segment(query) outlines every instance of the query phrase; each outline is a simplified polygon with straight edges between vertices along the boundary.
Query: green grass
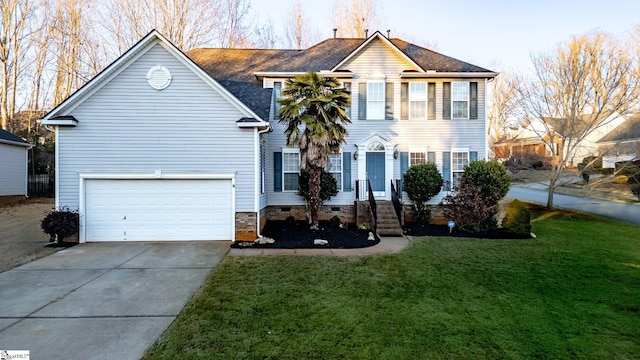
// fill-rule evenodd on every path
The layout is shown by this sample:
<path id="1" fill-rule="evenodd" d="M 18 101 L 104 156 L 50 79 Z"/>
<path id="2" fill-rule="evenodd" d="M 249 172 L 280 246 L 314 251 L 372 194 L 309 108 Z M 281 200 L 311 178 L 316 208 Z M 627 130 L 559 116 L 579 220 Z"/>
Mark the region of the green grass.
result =
<path id="1" fill-rule="evenodd" d="M 438 237 L 420 239 L 401 254 L 356 258 L 285 256 L 261 257 L 227 257 L 169 329 L 146 355 L 148 359 L 458 359 L 532 359 L 630 359 L 640 357 L 640 228 L 608 220 L 560 212 L 538 214 L 532 228 L 539 238 L 530 240 L 484 240 Z"/>

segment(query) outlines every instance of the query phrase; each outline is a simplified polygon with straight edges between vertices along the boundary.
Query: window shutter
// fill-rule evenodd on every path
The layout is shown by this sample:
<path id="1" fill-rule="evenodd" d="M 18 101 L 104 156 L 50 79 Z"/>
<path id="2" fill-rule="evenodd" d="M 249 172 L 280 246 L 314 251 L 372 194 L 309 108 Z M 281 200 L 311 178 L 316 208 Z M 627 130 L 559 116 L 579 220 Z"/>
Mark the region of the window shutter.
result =
<path id="1" fill-rule="evenodd" d="M 388 81 L 385 85 L 385 119 L 388 120 L 393 120 L 394 116 L 394 83 Z"/>
<path id="2" fill-rule="evenodd" d="M 274 119 L 278 119 L 279 117 L 280 105 L 277 100 L 279 100 L 281 96 L 282 87 L 282 83 L 280 82 L 274 82 L 273 89 L 273 102 L 274 116 L 273 114 Z"/>
<path id="3" fill-rule="evenodd" d="M 402 191 L 405 191 L 405 186 L 404 175 L 407 171 L 409 167 L 409 156 L 408 152 L 400 152 L 400 165 L 401 171 L 402 187 Z"/>
<path id="4" fill-rule="evenodd" d="M 473 152 L 469 152 L 469 158 L 470 162 L 479 160 L 478 159 L 478 152 L 476 151 L 471 151 Z"/>
<path id="5" fill-rule="evenodd" d="M 446 191 L 451 190 L 451 163 L 450 152 L 443 152 L 443 172 L 444 184 L 443 189 Z"/>
<path id="6" fill-rule="evenodd" d="M 351 184 L 351 152 L 343 152 L 343 161 L 342 166 L 343 164 L 342 174 L 343 184 L 342 189 L 344 192 L 348 192 L 352 191 Z"/>
<path id="7" fill-rule="evenodd" d="M 401 82 L 401 114 L 400 119 L 404 120 L 408 119 L 408 84 L 407 82 L 403 82 L 402 84 Z"/>
<path id="8" fill-rule="evenodd" d="M 363 120 L 367 119 L 366 118 L 367 95 L 367 84 L 365 83 L 359 83 L 358 94 L 358 119 Z"/>
<path id="9" fill-rule="evenodd" d="M 344 82 L 343 85 L 344 87 L 349 93 L 351 96 L 351 82 Z M 351 104 L 345 108 L 345 113 L 348 118 L 351 119 Z"/>
<path id="10" fill-rule="evenodd" d="M 435 164 L 436 162 L 436 153 L 434 152 L 428 152 L 427 155 L 427 161 L 432 163 Z"/>
<path id="11" fill-rule="evenodd" d="M 436 84 L 434 83 L 428 83 L 428 119 L 431 120 L 435 120 L 436 118 Z"/>
<path id="12" fill-rule="evenodd" d="M 443 119 L 451 119 L 451 82 L 444 82 L 443 85 Z"/>
<path id="13" fill-rule="evenodd" d="M 277 192 L 281 192 L 282 190 L 282 153 L 280 152 L 274 152 L 274 191 Z"/>
<path id="14" fill-rule="evenodd" d="M 478 119 L 478 83 L 476 82 L 470 82 L 470 119 Z"/>

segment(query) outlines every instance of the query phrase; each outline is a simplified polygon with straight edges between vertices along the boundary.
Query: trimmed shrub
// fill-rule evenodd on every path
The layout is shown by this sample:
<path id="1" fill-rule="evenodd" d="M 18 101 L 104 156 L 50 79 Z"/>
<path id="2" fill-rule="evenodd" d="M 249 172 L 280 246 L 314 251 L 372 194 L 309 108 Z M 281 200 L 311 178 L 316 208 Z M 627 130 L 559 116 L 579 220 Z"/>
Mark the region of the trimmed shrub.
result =
<path id="1" fill-rule="evenodd" d="M 442 200 L 443 212 L 447 220 L 453 220 L 458 228 L 463 231 L 474 233 L 480 233 L 497 228 L 496 216 L 498 211 L 498 206 L 482 193 L 482 188 L 463 178 L 460 187 L 453 187 L 453 191 Z"/>
<path id="2" fill-rule="evenodd" d="M 321 175 L 320 194 L 320 198 L 321 204 L 325 201 L 338 194 L 338 190 L 337 183 L 336 179 L 329 173 L 323 170 L 322 169 Z M 308 203 L 310 201 L 309 184 L 309 175 L 307 171 L 301 170 L 299 178 L 299 186 L 298 195 L 303 196 Z"/>
<path id="3" fill-rule="evenodd" d="M 441 191 L 443 183 L 443 178 L 435 164 L 428 162 L 421 164 L 411 166 L 404 175 L 404 184 L 405 190 L 412 201 L 414 209 L 413 216 L 414 221 L 424 225 L 429 223 L 431 219 L 431 212 L 429 208 L 425 203 Z"/>
<path id="4" fill-rule="evenodd" d="M 625 175 L 618 175 L 617 177 L 616 175 L 614 182 L 617 184 L 627 184 L 629 181 L 629 177 Z"/>
<path id="5" fill-rule="evenodd" d="M 41 228 L 46 234 L 50 236 L 50 242 L 62 242 L 67 237 L 78 233 L 79 227 L 79 213 L 65 208 L 60 210 L 56 210 L 46 215 L 41 224 Z"/>
<path id="6" fill-rule="evenodd" d="M 330 226 L 337 228 L 339 228 L 341 224 L 341 222 L 340 218 L 336 215 L 335 215 L 329 219 L 329 222 Z"/>
<path id="7" fill-rule="evenodd" d="M 529 237 L 531 232 L 531 225 L 530 220 L 531 216 L 524 204 L 517 199 L 514 199 L 507 207 L 505 215 L 502 221 L 502 227 L 509 233 L 521 237 Z"/>
<path id="8" fill-rule="evenodd" d="M 511 179 L 504 166 L 495 161 L 488 161 L 481 160 L 469 163 L 464 169 L 464 173 L 462 177 L 462 181 L 470 182 L 476 185 L 484 198 L 495 206 L 509 191 Z"/>

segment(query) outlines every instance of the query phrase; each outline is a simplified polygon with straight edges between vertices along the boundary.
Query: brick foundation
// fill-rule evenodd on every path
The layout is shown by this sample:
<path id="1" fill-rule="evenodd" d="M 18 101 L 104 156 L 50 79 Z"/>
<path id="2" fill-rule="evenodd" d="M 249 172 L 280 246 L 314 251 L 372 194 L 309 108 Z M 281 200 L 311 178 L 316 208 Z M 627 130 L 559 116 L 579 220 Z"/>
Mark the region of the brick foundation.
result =
<path id="1" fill-rule="evenodd" d="M 305 205 L 294 205 L 292 206 L 270 206 L 264 209 L 265 215 L 260 215 L 266 220 L 285 220 L 290 216 L 297 220 L 307 220 L 307 213 Z M 338 216 L 343 223 L 355 223 L 355 210 L 353 205 L 341 205 L 335 206 L 325 205 L 320 208 L 318 215 L 319 221 L 326 221 L 330 219 L 334 216 Z"/>
<path id="2" fill-rule="evenodd" d="M 236 212 L 235 217 L 235 240 L 255 240 L 257 237 L 257 213 L 253 212 Z"/>

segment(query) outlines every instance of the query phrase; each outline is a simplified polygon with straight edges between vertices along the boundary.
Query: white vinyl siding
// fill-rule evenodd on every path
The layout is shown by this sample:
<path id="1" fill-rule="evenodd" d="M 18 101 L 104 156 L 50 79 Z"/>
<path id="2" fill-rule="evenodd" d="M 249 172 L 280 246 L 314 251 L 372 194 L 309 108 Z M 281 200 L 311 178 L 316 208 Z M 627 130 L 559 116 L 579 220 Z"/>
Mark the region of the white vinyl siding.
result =
<path id="1" fill-rule="evenodd" d="M 330 154 L 329 157 L 330 162 L 329 173 L 336 179 L 338 191 L 342 191 L 342 186 L 343 182 L 342 177 L 343 170 L 342 169 L 342 153 L 337 154 Z"/>
<path id="2" fill-rule="evenodd" d="M 26 185 L 27 181 L 27 147 L 0 143 L 0 196 L 13 196 L 18 195 L 27 196 L 27 191 Z"/>
<path id="3" fill-rule="evenodd" d="M 114 77 L 70 112 L 79 121 L 76 128 L 61 128 L 56 135 L 59 148 L 59 161 L 56 165 L 59 177 L 59 204 L 75 210 L 79 208 L 79 173 L 235 173 L 236 212 L 256 212 L 257 173 L 256 136 L 255 130 L 238 128 L 236 121 L 246 115 L 161 46 L 157 44 Z M 152 89 L 146 82 L 145 75 L 150 68 L 159 64 L 164 66 L 172 73 L 172 82 L 166 89 L 159 91 Z"/>
<path id="4" fill-rule="evenodd" d="M 299 152 L 283 152 L 282 156 L 283 182 L 283 191 L 298 191 L 299 186 L 300 162 L 300 157 Z"/>
<path id="5" fill-rule="evenodd" d="M 413 82 L 409 84 L 409 119 L 426 119 L 427 99 L 427 94 L 426 83 L 422 82 Z"/>
<path id="6" fill-rule="evenodd" d="M 452 94 L 451 98 L 452 104 L 451 108 L 452 110 L 452 119 L 469 119 L 469 82 L 452 82 Z"/>
<path id="7" fill-rule="evenodd" d="M 381 81 L 372 81 L 367 83 L 367 119 L 376 120 L 384 120 L 385 116 L 385 82 Z"/>

